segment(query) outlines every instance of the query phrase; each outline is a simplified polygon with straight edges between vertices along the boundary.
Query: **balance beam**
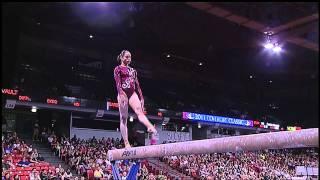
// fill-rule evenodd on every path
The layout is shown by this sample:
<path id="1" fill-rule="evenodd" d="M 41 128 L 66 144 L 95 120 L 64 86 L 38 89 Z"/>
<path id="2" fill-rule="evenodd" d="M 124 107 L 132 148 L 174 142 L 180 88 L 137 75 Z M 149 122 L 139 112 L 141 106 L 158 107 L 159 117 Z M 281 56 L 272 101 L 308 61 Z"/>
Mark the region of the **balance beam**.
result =
<path id="1" fill-rule="evenodd" d="M 112 161 L 115 160 L 132 159 L 136 159 L 158 157 L 179 155 L 198 154 L 217 153 L 228 152 L 251 151 L 270 149 L 298 148 L 301 147 L 319 147 L 318 128 L 314 128 L 310 129 L 306 129 L 294 131 L 286 131 L 265 133 L 248 135 L 219 138 L 201 140 L 189 141 L 175 143 L 154 145 L 119 149 L 109 150 L 107 154 L 108 160 Z"/>

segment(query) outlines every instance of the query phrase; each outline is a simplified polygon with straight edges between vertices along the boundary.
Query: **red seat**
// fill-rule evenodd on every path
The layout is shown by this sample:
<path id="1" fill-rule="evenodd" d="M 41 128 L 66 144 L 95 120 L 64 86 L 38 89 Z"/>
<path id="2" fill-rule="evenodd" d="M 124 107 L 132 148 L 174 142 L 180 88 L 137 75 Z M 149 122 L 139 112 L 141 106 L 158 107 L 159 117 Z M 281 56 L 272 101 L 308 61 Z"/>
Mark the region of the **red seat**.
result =
<path id="1" fill-rule="evenodd" d="M 25 167 L 24 170 L 26 171 L 30 171 L 34 168 L 30 167 Z"/>
<path id="2" fill-rule="evenodd" d="M 27 176 L 22 175 L 24 176 L 20 176 L 20 180 L 28 180 L 30 178 Z M 28 177 L 28 178 L 27 179 L 27 177 Z"/>
<path id="3" fill-rule="evenodd" d="M 22 160 L 21 158 L 16 158 L 12 160 L 18 162 Z"/>
<path id="4" fill-rule="evenodd" d="M 16 171 L 21 171 L 25 169 L 22 167 L 16 167 Z"/>
<path id="5" fill-rule="evenodd" d="M 42 165 L 41 170 L 48 170 L 50 168 L 47 166 L 43 166 Z"/>

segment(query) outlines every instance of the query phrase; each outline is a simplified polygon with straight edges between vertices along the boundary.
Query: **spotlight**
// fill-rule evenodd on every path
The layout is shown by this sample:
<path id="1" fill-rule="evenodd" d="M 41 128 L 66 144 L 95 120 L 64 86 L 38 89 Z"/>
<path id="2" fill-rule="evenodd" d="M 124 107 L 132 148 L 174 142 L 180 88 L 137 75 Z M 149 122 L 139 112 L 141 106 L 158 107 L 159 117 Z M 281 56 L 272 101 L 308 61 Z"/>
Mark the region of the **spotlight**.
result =
<path id="1" fill-rule="evenodd" d="M 249 78 L 252 79 L 253 77 L 254 76 L 250 75 Z"/>
<path id="2" fill-rule="evenodd" d="M 166 57 L 169 58 L 171 57 L 169 53 Z"/>
<path id="3" fill-rule="evenodd" d="M 267 49 L 270 49 L 274 47 L 274 45 L 273 44 L 269 42 L 270 43 L 267 43 L 263 46 Z"/>
<path id="4" fill-rule="evenodd" d="M 273 48 L 273 51 L 277 53 L 281 51 L 282 50 L 281 47 L 277 46 Z"/>
<path id="5" fill-rule="evenodd" d="M 133 117 L 131 115 L 129 121 L 132 122 L 133 122 Z"/>
<path id="6" fill-rule="evenodd" d="M 89 37 L 91 40 L 93 37 L 93 35 L 90 34 Z"/>
<path id="7" fill-rule="evenodd" d="M 202 66 L 204 64 L 201 62 L 200 61 L 199 66 Z"/>

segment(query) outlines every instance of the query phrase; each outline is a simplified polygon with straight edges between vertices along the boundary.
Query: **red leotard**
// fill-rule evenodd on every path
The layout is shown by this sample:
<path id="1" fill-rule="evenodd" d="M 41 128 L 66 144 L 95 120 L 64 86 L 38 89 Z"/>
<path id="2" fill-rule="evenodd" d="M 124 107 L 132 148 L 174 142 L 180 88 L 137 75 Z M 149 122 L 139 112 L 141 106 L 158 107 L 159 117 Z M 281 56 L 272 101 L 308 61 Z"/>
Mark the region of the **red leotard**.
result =
<path id="1" fill-rule="evenodd" d="M 118 65 L 120 66 L 116 66 L 114 70 L 114 76 L 118 93 L 122 90 L 121 89 L 125 92 L 129 100 L 136 89 L 135 83 L 137 83 L 137 89 L 141 98 L 142 97 L 142 93 L 141 89 L 137 80 L 137 71 L 131 67 Z"/>

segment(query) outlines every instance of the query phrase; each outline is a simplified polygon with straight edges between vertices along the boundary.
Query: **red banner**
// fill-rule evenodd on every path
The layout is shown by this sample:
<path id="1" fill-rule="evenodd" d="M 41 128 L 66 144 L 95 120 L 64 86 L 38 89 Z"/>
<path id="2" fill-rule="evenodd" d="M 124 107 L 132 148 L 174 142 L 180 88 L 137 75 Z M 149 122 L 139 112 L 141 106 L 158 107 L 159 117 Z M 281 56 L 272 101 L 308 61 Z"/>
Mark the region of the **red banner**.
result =
<path id="1" fill-rule="evenodd" d="M 47 104 L 58 104 L 58 100 L 54 99 L 47 98 Z"/>
<path id="2" fill-rule="evenodd" d="M 14 95 L 15 97 L 18 93 L 18 90 L 10 89 L 2 89 L 2 94 Z"/>

